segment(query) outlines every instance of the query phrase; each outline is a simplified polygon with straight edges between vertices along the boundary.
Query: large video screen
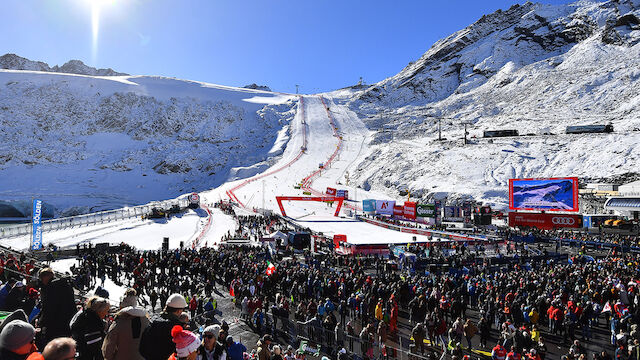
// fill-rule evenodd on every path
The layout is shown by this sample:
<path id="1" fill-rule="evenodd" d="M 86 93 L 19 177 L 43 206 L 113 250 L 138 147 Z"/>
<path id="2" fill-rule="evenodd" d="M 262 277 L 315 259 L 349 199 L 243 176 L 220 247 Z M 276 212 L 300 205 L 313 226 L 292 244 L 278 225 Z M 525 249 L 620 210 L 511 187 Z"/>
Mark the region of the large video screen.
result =
<path id="1" fill-rule="evenodd" d="M 578 178 L 573 177 L 571 178 L 555 178 L 533 179 L 509 179 L 509 208 L 512 210 L 533 210 L 556 211 L 579 211 L 578 200 Z"/>

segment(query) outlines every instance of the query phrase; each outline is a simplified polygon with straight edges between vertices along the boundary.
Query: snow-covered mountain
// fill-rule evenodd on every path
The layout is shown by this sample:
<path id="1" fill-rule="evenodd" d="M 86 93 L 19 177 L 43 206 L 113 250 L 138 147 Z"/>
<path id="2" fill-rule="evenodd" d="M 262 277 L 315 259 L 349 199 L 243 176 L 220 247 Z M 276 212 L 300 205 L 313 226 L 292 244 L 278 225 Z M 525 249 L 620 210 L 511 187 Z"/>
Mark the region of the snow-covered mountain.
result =
<path id="1" fill-rule="evenodd" d="M 71 60 L 61 66 L 56 65 L 52 67 L 45 63 L 40 61 L 33 61 L 23 57 L 13 54 L 6 54 L 0 57 L 0 69 L 17 70 L 26 70 L 50 72 L 54 72 L 75 74 L 97 76 L 123 76 L 129 74 L 117 72 L 110 68 L 106 69 L 97 69 L 89 66 L 78 60 Z"/>
<path id="2" fill-rule="evenodd" d="M 437 42 L 419 59 L 394 76 L 361 90 L 345 89 L 331 94 L 355 111 L 373 132 L 370 153 L 351 178 L 365 187 L 397 195 L 397 189 L 408 188 L 421 197 L 470 196 L 505 206 L 508 178 L 516 177 L 578 176 L 584 179 L 605 178 L 640 171 L 640 23 L 640 0 L 583 1 L 557 6 L 528 3 L 486 15 L 473 24 Z M 616 132 L 606 135 L 564 135 L 566 125 L 613 124 Z M 493 140 L 481 139 L 483 130 L 516 129 L 524 136 Z M 470 143 L 463 147 L 464 123 L 468 124 Z M 437 141 L 439 123 L 446 141 Z"/>
<path id="3" fill-rule="evenodd" d="M 281 153 L 286 142 L 289 121 L 295 113 L 295 102 L 288 96 L 256 90 L 233 88 L 177 79 L 143 76 L 121 76 L 101 77 L 0 69 L 0 200 L 18 202 L 17 208 L 28 208 L 25 204 L 33 196 L 42 198 L 57 209 L 56 215 L 102 210 L 172 198 L 184 193 L 209 189 L 236 177 L 238 172 L 247 173 L 243 166 L 251 167 L 250 172 L 260 171 Z"/>

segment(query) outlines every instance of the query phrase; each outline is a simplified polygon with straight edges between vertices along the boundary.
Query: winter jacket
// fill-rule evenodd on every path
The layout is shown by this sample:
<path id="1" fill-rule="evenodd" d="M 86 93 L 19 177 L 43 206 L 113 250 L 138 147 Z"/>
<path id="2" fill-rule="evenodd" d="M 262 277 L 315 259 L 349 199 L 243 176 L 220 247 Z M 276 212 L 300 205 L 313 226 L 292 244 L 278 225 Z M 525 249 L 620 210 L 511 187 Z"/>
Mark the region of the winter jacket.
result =
<path id="1" fill-rule="evenodd" d="M 237 342 L 233 342 L 232 344 L 227 346 L 227 358 L 230 360 L 242 360 L 243 358 L 243 353 L 247 351 L 246 347 L 241 343 Z"/>
<path id="2" fill-rule="evenodd" d="M 258 356 L 258 360 L 269 360 L 271 357 L 271 352 L 265 344 L 264 343 L 263 345 L 261 341 L 258 341 L 257 346 L 258 346 L 257 351 Z"/>
<path id="3" fill-rule="evenodd" d="M 76 348 L 79 355 L 78 359 L 83 360 L 103 360 L 101 348 L 105 337 L 105 324 L 103 320 L 99 318 L 97 313 L 89 309 L 85 309 L 74 316 L 71 322 L 71 333 L 72 337 L 76 342 Z"/>
<path id="4" fill-rule="evenodd" d="M 139 351 L 142 356 L 145 360 L 166 360 L 169 356 L 175 352 L 175 343 L 172 341 L 171 330 L 175 325 L 182 325 L 177 316 L 170 313 L 164 312 L 153 317 L 149 326 L 144 331 L 140 340 Z"/>
<path id="5" fill-rule="evenodd" d="M 45 339 L 47 342 L 55 338 L 69 336 L 71 332 L 69 325 L 77 310 L 76 308 L 73 289 L 66 278 L 53 279 L 48 285 L 42 285 L 41 290 L 41 303 L 40 324 L 43 329 Z"/>
<path id="6" fill-rule="evenodd" d="M 196 360 L 227 360 L 227 353 L 226 349 L 223 345 L 217 342 L 213 350 L 210 354 L 205 350 L 204 345 L 201 345 L 198 350 L 198 354 Z"/>
<path id="7" fill-rule="evenodd" d="M 35 352 L 25 355 L 19 355 L 7 350 L 2 349 L 4 350 L 0 350 L 0 360 L 44 360 L 44 357 L 40 354 L 42 353 Z"/>
<path id="8" fill-rule="evenodd" d="M 139 307 L 125 307 L 116 314 L 115 320 L 111 325 L 102 346 L 102 353 L 105 360 L 143 360 L 144 358 L 140 355 L 139 348 L 140 340 L 144 331 L 149 325 L 149 321 L 146 311 Z"/>

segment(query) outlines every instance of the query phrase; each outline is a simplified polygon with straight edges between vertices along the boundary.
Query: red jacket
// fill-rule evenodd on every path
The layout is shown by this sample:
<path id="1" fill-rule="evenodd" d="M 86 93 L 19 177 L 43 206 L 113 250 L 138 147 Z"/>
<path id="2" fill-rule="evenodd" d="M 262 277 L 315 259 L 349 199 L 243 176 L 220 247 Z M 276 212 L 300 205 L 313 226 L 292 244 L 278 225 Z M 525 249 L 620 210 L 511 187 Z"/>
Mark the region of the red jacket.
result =
<path id="1" fill-rule="evenodd" d="M 503 360 L 505 359 L 507 354 L 507 350 L 501 345 L 499 345 L 499 344 L 495 346 L 492 351 L 492 358 L 495 360 Z"/>

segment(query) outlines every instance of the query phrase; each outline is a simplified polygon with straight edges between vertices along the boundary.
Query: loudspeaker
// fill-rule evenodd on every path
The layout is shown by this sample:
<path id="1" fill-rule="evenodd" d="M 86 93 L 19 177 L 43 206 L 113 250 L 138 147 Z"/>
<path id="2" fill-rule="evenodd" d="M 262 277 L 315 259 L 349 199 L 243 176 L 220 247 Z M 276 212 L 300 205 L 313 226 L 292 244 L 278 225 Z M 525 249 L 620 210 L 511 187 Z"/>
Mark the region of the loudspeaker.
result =
<path id="1" fill-rule="evenodd" d="M 163 239 L 162 248 L 163 251 L 168 251 L 169 249 L 169 239 L 168 237 L 164 237 Z"/>

